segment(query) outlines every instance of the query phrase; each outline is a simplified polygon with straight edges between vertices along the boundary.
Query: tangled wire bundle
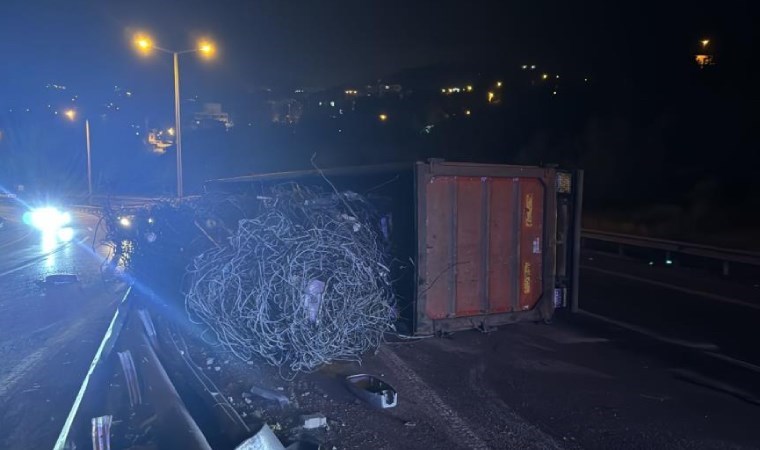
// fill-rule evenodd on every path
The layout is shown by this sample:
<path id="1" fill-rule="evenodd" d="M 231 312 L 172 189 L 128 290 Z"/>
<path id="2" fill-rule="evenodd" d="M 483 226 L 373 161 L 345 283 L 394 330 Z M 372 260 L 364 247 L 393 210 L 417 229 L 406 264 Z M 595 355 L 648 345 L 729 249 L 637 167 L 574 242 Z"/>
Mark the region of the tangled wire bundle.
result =
<path id="1" fill-rule="evenodd" d="M 310 371 L 333 360 L 360 360 L 361 354 L 379 345 L 384 333 L 393 327 L 395 316 L 394 298 L 389 277 L 388 257 L 371 208 L 362 197 L 352 193 L 318 194 L 297 185 L 275 187 L 270 197 L 262 197 L 263 208 L 255 218 L 240 220 L 237 231 L 230 237 L 228 245 L 218 247 L 197 256 L 189 270 L 190 284 L 185 303 L 189 316 L 205 324 L 221 344 L 240 358 L 247 361 L 258 355 L 273 365 L 293 371 Z"/>

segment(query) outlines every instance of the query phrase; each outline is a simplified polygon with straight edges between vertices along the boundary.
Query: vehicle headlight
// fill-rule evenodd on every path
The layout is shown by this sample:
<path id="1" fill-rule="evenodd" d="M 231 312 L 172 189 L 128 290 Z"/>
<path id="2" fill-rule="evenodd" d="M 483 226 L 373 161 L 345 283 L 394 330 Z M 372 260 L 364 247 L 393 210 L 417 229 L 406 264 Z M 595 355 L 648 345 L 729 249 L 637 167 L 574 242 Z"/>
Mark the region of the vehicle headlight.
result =
<path id="1" fill-rule="evenodd" d="M 119 225 L 124 228 L 130 228 L 132 225 L 132 221 L 130 217 L 126 216 L 123 216 L 118 218 L 119 222 Z"/>
<path id="2" fill-rule="evenodd" d="M 61 211 L 53 207 L 45 207 L 34 209 L 24 214 L 23 219 L 24 223 L 28 224 L 41 231 L 50 232 L 54 232 L 70 224 L 72 220 L 70 213 Z"/>

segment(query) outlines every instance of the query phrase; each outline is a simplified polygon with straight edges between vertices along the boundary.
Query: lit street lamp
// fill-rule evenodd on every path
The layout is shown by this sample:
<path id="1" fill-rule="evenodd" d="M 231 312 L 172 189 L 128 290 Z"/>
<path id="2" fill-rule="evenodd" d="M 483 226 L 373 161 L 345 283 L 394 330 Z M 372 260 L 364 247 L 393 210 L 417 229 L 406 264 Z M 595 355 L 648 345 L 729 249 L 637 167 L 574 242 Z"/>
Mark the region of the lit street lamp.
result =
<path id="1" fill-rule="evenodd" d="M 146 55 L 150 53 L 154 50 L 173 55 L 174 81 L 175 119 L 174 133 L 176 137 L 177 193 L 178 200 L 183 197 L 183 180 L 182 157 L 181 132 L 180 97 L 179 76 L 179 55 L 191 53 L 198 53 L 207 58 L 212 57 L 216 51 L 215 45 L 209 40 L 200 40 L 195 48 L 179 51 L 170 50 L 157 46 L 149 36 L 145 35 L 136 35 L 134 39 L 134 46 L 141 52 Z"/>
<path id="2" fill-rule="evenodd" d="M 93 194 L 92 185 L 92 175 L 91 152 L 91 148 L 90 131 L 89 120 L 85 118 L 85 131 L 86 143 L 87 165 L 88 198 L 90 200 Z M 76 118 L 76 111 L 73 109 L 67 109 L 64 113 L 68 120 L 74 121 Z"/>

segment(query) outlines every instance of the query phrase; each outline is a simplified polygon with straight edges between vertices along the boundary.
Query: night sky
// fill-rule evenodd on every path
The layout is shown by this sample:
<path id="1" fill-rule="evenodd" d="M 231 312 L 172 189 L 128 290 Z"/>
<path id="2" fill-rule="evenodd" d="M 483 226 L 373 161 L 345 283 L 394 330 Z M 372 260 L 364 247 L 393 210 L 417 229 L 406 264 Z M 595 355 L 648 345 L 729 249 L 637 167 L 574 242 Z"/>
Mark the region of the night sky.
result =
<path id="1" fill-rule="evenodd" d="M 313 1 L 213 1 L 179 0 L 90 1 L 41 1 L 4 0 L 0 20 L 0 49 L 5 98 L 37 83 L 50 82 L 101 87 L 122 83 L 138 83 L 147 79 L 146 87 L 156 85 L 154 77 L 164 75 L 168 57 L 150 64 L 140 60 L 130 48 L 130 36 L 134 30 L 149 30 L 161 46 L 179 49 L 191 46 L 195 36 L 211 36 L 217 40 L 222 51 L 218 60 L 186 73 L 193 82 L 207 89 L 236 89 L 267 85 L 326 87 L 387 76 L 405 68 L 440 63 L 462 62 L 475 64 L 508 65 L 531 62 L 563 71 L 596 72 L 638 67 L 645 60 L 652 69 L 682 58 L 691 58 L 694 41 L 709 35 L 715 44 L 740 52 L 750 51 L 755 39 L 750 1 L 680 3 L 686 6 L 663 6 L 665 2 L 553 1 L 515 2 L 476 0 L 466 2 L 446 0 L 421 2 L 404 0 L 368 1 L 329 0 Z M 197 64 L 191 57 L 182 64 Z"/>
<path id="2" fill-rule="evenodd" d="M 78 157 L 75 124 L 64 125 L 49 112 L 75 106 L 83 117 L 95 117 L 117 94 L 114 85 L 134 93 L 125 109 L 94 122 L 95 146 L 109 149 L 95 167 L 108 163 L 117 168 L 139 155 L 150 158 L 142 167 L 149 167 L 156 157 L 135 152 L 145 128 L 166 127 L 171 122 L 173 101 L 171 56 L 157 53 L 147 58 L 134 51 L 132 40 L 138 30 L 152 34 L 157 45 L 174 50 L 191 49 L 200 37 L 215 39 L 220 52 L 212 61 L 202 61 L 193 54 L 181 56 L 182 101 L 221 102 L 239 125 L 222 138 L 203 134 L 185 139 L 189 149 L 229 148 L 241 154 L 227 157 L 231 169 L 196 177 L 239 174 L 244 159 L 255 169 L 303 166 L 317 147 L 337 165 L 384 156 L 392 159 L 437 156 L 456 159 L 533 164 L 551 161 L 587 168 L 598 189 L 589 191 L 616 203 L 625 190 L 644 200 L 662 201 L 663 192 L 687 198 L 700 182 L 728 186 L 742 196 L 717 192 L 740 203 L 746 194 L 733 174 L 738 161 L 748 164 L 760 163 L 757 151 L 757 38 L 758 8 L 749 0 L 710 2 L 606 1 L 425 1 L 298 1 L 100 0 L 40 1 L 4 0 L 0 9 L 0 127 L 5 129 L 8 160 L 20 160 L 29 150 L 58 157 L 64 147 Z M 294 89 L 324 90 L 305 105 L 314 109 L 322 95 L 332 96 L 377 80 L 401 84 L 413 94 L 395 106 L 416 110 L 387 128 L 373 128 L 379 109 L 390 106 L 366 101 L 351 118 L 334 122 L 328 113 L 311 109 L 296 130 L 272 128 L 250 114 L 270 108 L 265 101 L 294 95 Z M 486 115 L 473 114 L 472 129 L 457 122 L 455 110 L 447 112 L 436 133 L 427 138 L 419 134 L 445 102 L 438 91 L 443 85 L 502 79 L 510 99 Z M 560 96 L 531 87 L 530 73 L 518 70 L 522 64 L 537 64 L 536 73 L 562 74 Z M 718 64 L 702 72 L 693 61 L 701 39 L 707 38 Z M 633 172 L 633 160 L 645 176 L 626 181 L 615 176 L 621 169 Z M 273 89 L 256 109 L 252 103 L 265 86 Z M 668 181 L 666 187 L 653 183 L 634 185 L 644 179 Z M 47 83 L 66 85 L 69 90 L 44 89 Z M 169 162 L 166 176 L 145 175 L 145 179 L 171 179 Z M 37 128 L 43 129 L 51 136 L 43 146 Z M 614 181 L 620 185 L 620 195 L 609 187 Z"/>

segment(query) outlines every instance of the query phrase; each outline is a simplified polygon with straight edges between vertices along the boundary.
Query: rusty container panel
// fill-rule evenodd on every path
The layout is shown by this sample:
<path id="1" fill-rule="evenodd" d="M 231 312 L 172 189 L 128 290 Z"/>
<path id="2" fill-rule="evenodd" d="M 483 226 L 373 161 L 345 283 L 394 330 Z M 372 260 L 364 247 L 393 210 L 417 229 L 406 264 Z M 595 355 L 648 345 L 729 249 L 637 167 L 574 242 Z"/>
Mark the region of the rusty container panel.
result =
<path id="1" fill-rule="evenodd" d="M 519 186 L 515 180 L 503 178 L 489 179 L 489 216 L 488 275 L 488 293 L 489 313 L 503 313 L 512 311 L 517 304 L 517 291 L 510 279 L 514 279 L 515 272 L 518 262 L 519 243 L 515 238 L 515 221 L 516 201 L 515 194 Z"/>
<path id="2" fill-rule="evenodd" d="M 485 180 L 478 177 L 460 177 L 447 181 L 456 187 L 456 218 L 455 222 L 456 234 L 455 238 L 456 254 L 454 270 L 456 292 L 454 313 L 456 317 L 478 315 L 485 312 L 485 303 L 484 299 L 486 278 L 484 274 L 484 243 L 482 237 L 485 230 L 483 197 L 485 190 Z"/>
<path id="3" fill-rule="evenodd" d="M 426 331 L 437 328 L 436 323 L 447 329 L 470 328 L 480 320 L 483 325 L 489 320 L 484 319 L 499 316 L 492 324 L 520 320 L 513 314 L 533 311 L 544 297 L 547 265 L 545 260 L 546 206 L 547 189 L 544 172 L 533 172 L 541 176 L 497 176 L 433 175 L 425 179 L 425 185 L 421 191 L 424 222 L 423 229 L 425 261 L 420 274 L 423 322 L 427 321 Z"/>
<path id="4" fill-rule="evenodd" d="M 428 286 L 423 294 L 430 300 L 425 303 L 425 315 L 430 319 L 436 320 L 449 317 L 449 302 L 453 300 L 453 274 L 451 265 L 454 258 L 453 220 L 454 208 L 453 199 L 454 193 L 453 189 L 454 185 L 442 179 L 426 185 L 426 201 L 431 207 L 427 209 L 425 229 L 427 238 L 426 247 L 427 273 Z"/>

